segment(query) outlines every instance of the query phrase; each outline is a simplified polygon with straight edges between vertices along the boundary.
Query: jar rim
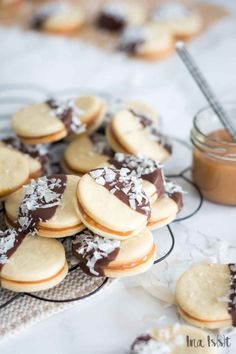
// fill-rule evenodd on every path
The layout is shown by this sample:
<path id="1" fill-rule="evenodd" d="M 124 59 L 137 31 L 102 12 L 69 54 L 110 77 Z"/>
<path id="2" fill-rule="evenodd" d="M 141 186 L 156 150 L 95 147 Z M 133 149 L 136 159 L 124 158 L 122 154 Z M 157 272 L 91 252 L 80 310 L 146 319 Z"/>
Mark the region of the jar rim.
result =
<path id="1" fill-rule="evenodd" d="M 221 144 L 227 147 L 236 147 L 236 142 L 230 142 L 223 140 L 218 140 L 214 138 L 210 138 L 209 135 L 204 134 L 199 128 L 197 124 L 197 120 L 199 117 L 201 113 L 205 112 L 210 109 L 214 113 L 213 108 L 212 110 L 211 106 L 207 105 L 208 106 L 205 106 L 199 110 L 198 111 L 194 116 L 193 121 L 193 126 L 196 131 L 210 142 Z M 235 109 L 236 107 L 236 101 L 225 101 L 224 104 L 226 106 L 230 104 L 233 105 L 231 104 L 235 105 Z M 224 130 L 223 124 L 222 127 Z M 220 123 L 220 120 L 219 121 Z"/>

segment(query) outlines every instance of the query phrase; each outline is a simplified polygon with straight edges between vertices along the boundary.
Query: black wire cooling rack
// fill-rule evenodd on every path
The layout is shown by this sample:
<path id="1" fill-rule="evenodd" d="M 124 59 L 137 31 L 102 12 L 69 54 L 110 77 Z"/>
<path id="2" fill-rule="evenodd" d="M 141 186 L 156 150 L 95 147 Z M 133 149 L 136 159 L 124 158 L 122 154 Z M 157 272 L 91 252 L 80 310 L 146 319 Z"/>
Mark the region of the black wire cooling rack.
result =
<path id="1" fill-rule="evenodd" d="M 114 98 L 107 94 L 99 91 L 87 89 L 75 88 L 65 90 L 56 92 L 53 92 L 37 85 L 29 84 L 8 84 L 6 85 L 0 85 L 0 137 L 3 136 L 9 135 L 9 117 L 18 109 L 23 106 L 34 102 L 41 101 L 53 96 L 55 97 L 62 96 L 64 97 L 85 94 L 95 94 L 102 97 L 108 101 L 108 105 L 111 98 L 114 102 Z M 0 311 L 18 299 L 27 296 L 42 301 L 57 303 L 67 303 L 82 300 L 93 295 L 103 288 L 108 283 L 109 279 L 104 277 L 99 285 L 91 292 L 72 298 L 53 298 L 51 292 L 47 290 L 36 293 L 14 293 L 4 289 L 2 291 L 10 293 L 6 301 L 2 303 L 0 302 Z M 194 190 L 197 197 L 197 205 L 192 210 L 183 210 L 178 218 L 177 218 L 172 222 L 175 223 L 186 220 L 194 216 L 201 208 L 203 201 L 202 195 L 199 189 L 191 180 L 187 175 L 191 171 L 191 167 L 187 167 L 178 173 L 165 174 L 169 178 L 179 179 L 183 181 Z M 170 245 L 163 255 L 156 259 L 154 264 L 158 264 L 164 260 L 170 255 L 174 248 L 175 242 L 175 238 L 172 226 L 168 225 L 166 227 L 168 232 Z M 182 146 L 190 153 L 191 147 L 189 144 L 182 140 L 174 137 L 170 137 L 171 141 Z M 61 142 L 52 144 L 50 150 L 60 151 L 66 146 L 65 142 Z M 79 264 L 69 266 L 69 277 L 73 272 L 73 275 L 80 270 Z M 59 160 L 53 159 L 52 168 L 59 173 L 60 167 Z M 0 224 L 4 217 L 4 207 L 3 203 L 0 203 Z M 67 238 L 61 241 L 67 244 L 71 239 L 71 238 Z M 70 252 L 68 252 L 68 258 L 70 258 Z M 1 301 L 1 288 L 0 290 L 0 299 Z"/>

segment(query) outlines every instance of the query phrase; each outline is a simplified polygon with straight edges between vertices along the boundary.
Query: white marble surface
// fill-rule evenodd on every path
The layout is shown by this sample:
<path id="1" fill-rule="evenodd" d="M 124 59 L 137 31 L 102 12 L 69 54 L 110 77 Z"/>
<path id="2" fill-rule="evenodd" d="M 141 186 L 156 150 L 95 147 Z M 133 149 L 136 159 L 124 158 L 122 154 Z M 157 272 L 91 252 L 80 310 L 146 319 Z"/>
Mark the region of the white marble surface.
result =
<path id="1" fill-rule="evenodd" d="M 78 40 L 69 40 L 32 33 L 23 33 L 16 29 L 0 28 L 0 85 L 6 83 L 25 82 L 39 84 L 53 90 L 75 87 L 95 88 L 118 95 L 141 98 L 151 104 L 161 113 L 164 130 L 168 133 L 188 140 L 194 113 L 206 103 L 179 60 L 176 56 L 161 62 L 147 64 L 139 61 L 130 60 L 119 54 L 110 55 Z M 158 300 L 152 296 L 142 286 L 132 286 L 148 279 L 139 278 L 124 282 L 116 282 L 106 293 L 79 306 L 41 322 L 11 339 L 0 344 L 0 354 L 72 354 L 76 353 L 87 354 L 111 354 L 126 353 L 134 337 L 148 327 L 150 323 L 164 315 L 167 322 L 173 322 L 177 319 L 174 307 L 167 308 Z M 219 242 L 217 247 L 215 241 L 219 238 L 236 248 L 236 208 L 218 206 L 204 201 L 201 211 L 191 219 L 178 224 L 173 225 L 177 243 L 175 252 L 169 260 L 170 264 L 178 259 L 181 264 L 190 257 L 197 261 L 202 258 L 196 249 L 200 247 L 210 251 L 202 256 L 216 262 L 220 244 L 224 259 L 226 243 Z M 190 48 L 218 95 L 223 99 L 235 99 L 236 85 L 236 32 L 235 17 L 220 22 L 201 37 L 191 42 Z M 193 245 L 191 256 L 183 250 L 182 245 L 186 244 L 186 240 Z M 236 336 L 232 337 L 232 346 L 228 352 L 234 354 L 236 349 Z M 158 277 L 156 270 L 162 272 L 162 266 L 156 266 L 154 275 Z M 236 260 L 235 249 L 231 249 L 231 256 Z M 178 161 L 177 165 L 184 166 L 186 161 Z M 228 1 L 227 5 L 233 6 L 234 1 Z M 202 242 L 208 243 L 203 247 Z"/>

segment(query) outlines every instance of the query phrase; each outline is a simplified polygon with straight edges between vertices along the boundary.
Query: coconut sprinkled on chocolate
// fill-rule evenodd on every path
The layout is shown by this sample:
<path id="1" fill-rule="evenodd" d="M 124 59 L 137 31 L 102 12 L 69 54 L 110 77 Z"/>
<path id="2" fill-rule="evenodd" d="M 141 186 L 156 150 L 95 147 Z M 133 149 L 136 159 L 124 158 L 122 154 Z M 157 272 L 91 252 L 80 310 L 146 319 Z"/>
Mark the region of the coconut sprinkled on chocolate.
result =
<path id="1" fill-rule="evenodd" d="M 187 7 L 183 4 L 178 2 L 171 2 L 169 3 L 160 5 L 155 9 L 154 10 L 152 15 L 152 19 L 155 20 L 163 22 L 174 21 L 178 21 L 182 20 L 191 15 L 192 15 L 192 11 Z"/>
<path id="2" fill-rule="evenodd" d="M 62 121 L 66 128 L 69 133 L 72 133 L 79 134 L 85 131 L 86 130 L 86 126 L 80 120 L 81 115 L 84 114 L 82 110 L 78 108 L 73 100 L 65 100 L 51 99 L 47 101 L 46 102 L 46 103 L 52 110 L 55 115 Z"/>
<path id="3" fill-rule="evenodd" d="M 140 179 L 135 176 L 131 175 L 131 171 L 127 168 L 121 168 L 120 170 L 116 170 L 108 167 L 104 167 L 93 170 L 89 173 L 92 178 L 99 184 L 103 186 L 109 190 L 113 194 L 122 201 L 133 209 L 140 213 L 144 214 L 150 217 L 150 205 L 149 200 L 147 196 L 142 189 L 142 184 Z"/>
<path id="4" fill-rule="evenodd" d="M 124 7 L 121 3 L 113 2 L 111 3 L 105 4 L 101 10 L 97 21 L 97 25 L 102 28 L 112 31 L 119 31 L 123 29 L 125 27 L 126 23 L 126 12 Z"/>
<path id="5" fill-rule="evenodd" d="M 173 195 L 171 194 L 177 193 L 186 194 L 186 193 L 182 188 L 182 187 L 169 180 L 166 180 L 165 183 L 165 192 L 169 195 Z"/>
<path id="6" fill-rule="evenodd" d="M 152 140 L 156 142 L 162 146 L 168 151 L 171 153 L 172 149 L 169 139 L 164 135 L 160 133 L 156 125 L 151 118 L 147 115 L 141 112 L 136 109 L 129 109 L 130 112 L 136 117 L 147 133 L 150 140 Z"/>
<path id="7" fill-rule="evenodd" d="M 93 146 L 92 151 L 97 154 L 105 155 L 110 156 L 112 157 L 114 154 L 110 147 L 109 146 L 106 138 L 103 134 L 95 133 L 90 136 L 91 142 L 92 140 Z"/>
<path id="8" fill-rule="evenodd" d="M 146 41 L 147 37 L 147 32 L 145 28 L 146 27 L 138 26 L 131 26 L 127 28 L 126 28 L 123 33 L 119 44 L 119 49 L 128 53 L 132 54 L 136 53 L 140 45 L 141 45 Z"/>
<path id="9" fill-rule="evenodd" d="M 37 11 L 34 16 L 33 19 L 31 26 L 36 29 L 40 29 L 43 25 L 46 20 L 52 16 L 53 16 L 60 12 L 65 11 L 68 7 L 69 6 L 65 3 L 67 2 L 53 2 L 51 3 L 42 5 Z"/>
<path id="10" fill-rule="evenodd" d="M 25 186 L 25 195 L 23 200 L 19 208 L 18 220 L 17 220 L 19 227 L 19 231 L 27 233 L 30 232 L 35 232 L 38 222 L 42 221 L 46 221 L 50 219 L 53 215 L 58 205 L 60 205 L 63 193 L 65 189 L 66 183 L 66 176 L 61 175 L 57 175 L 48 177 L 45 176 L 32 181 L 29 185 Z"/>
<path id="11" fill-rule="evenodd" d="M 111 240 L 100 236 L 96 234 L 89 230 L 85 230 L 76 236 L 72 243 L 73 243 L 73 253 L 78 256 L 79 255 L 82 259 L 82 261 L 85 261 L 85 265 L 91 274 L 97 276 L 102 275 L 102 266 L 114 260 L 117 254 L 120 247 L 120 241 L 116 240 Z"/>
<path id="12" fill-rule="evenodd" d="M 236 264 L 232 263 L 228 265 L 230 273 L 230 289 L 228 305 L 228 311 L 230 314 L 232 318 L 232 323 L 235 328 L 236 326 Z"/>
<path id="13" fill-rule="evenodd" d="M 17 236 L 18 234 L 16 230 L 12 229 L 8 229 L 4 231 L 0 231 L 0 264 L 2 265 L 7 263 L 8 259 L 8 253 L 14 246 L 17 241 Z"/>

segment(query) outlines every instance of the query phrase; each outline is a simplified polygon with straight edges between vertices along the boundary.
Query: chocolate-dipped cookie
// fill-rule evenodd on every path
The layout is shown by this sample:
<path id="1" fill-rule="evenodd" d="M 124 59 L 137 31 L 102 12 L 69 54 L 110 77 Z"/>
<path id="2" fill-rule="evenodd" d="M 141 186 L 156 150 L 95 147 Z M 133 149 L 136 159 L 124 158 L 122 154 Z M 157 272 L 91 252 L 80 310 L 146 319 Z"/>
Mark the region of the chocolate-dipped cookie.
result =
<path id="1" fill-rule="evenodd" d="M 108 159 L 114 154 L 111 148 L 110 148 L 104 135 L 98 133 L 94 133 L 89 136 L 85 134 L 80 135 L 69 144 L 65 150 L 62 162 L 61 163 L 64 171 L 71 174 L 82 175 L 99 166 L 107 163 Z"/>
<path id="2" fill-rule="evenodd" d="M 120 277 L 137 275 L 146 271 L 152 266 L 155 258 L 156 250 L 156 246 L 154 243 L 152 234 L 146 227 L 136 236 L 125 241 L 113 240 L 102 237 L 89 230 L 82 231 L 81 233 L 76 236 L 73 242 L 73 254 L 79 259 L 81 268 L 87 273 L 93 276 L 106 276 L 114 278 Z"/>
<path id="3" fill-rule="evenodd" d="M 118 49 L 132 56 L 136 56 L 148 60 L 161 59 L 169 55 L 173 52 L 173 38 L 170 32 L 159 27 L 154 25 L 146 25 L 142 26 L 131 26 L 126 28 L 122 34 L 118 47 Z"/>
<path id="4" fill-rule="evenodd" d="M 182 188 L 171 181 L 165 179 L 164 186 L 164 194 L 154 202 L 151 206 L 151 215 L 147 225 L 150 230 L 158 229 L 170 223 L 175 219 L 177 215 L 181 210 L 183 206 L 183 194 L 184 192 Z"/>
<path id="5" fill-rule="evenodd" d="M 134 155 L 141 154 L 156 161 L 160 161 L 161 162 L 167 159 L 171 153 L 171 147 L 167 138 L 159 132 L 156 126 L 153 122 L 147 115 L 143 114 L 136 110 L 132 109 L 126 109 L 116 113 L 107 127 L 106 134 L 108 141 L 112 148 L 117 152 L 121 152 Z"/>
<path id="6" fill-rule="evenodd" d="M 130 171 L 124 168 L 117 170 L 107 167 L 102 167 L 91 171 L 80 179 L 77 191 L 79 210 L 82 222 L 91 230 L 100 235 L 105 237 L 117 239 L 124 239 L 132 237 L 140 232 L 145 227 L 150 216 L 150 204 L 147 196 L 142 189 L 141 181 L 134 176 L 129 175 Z"/>
<path id="7" fill-rule="evenodd" d="M 4 199 L 18 189 L 24 184 L 28 182 L 30 172 L 29 169 L 29 164 L 27 158 L 23 154 L 19 152 L 4 146 L 0 146 L 0 200 Z"/>
<path id="8" fill-rule="evenodd" d="M 85 20 L 85 14 L 83 9 L 79 5 L 74 3 L 71 1 L 64 2 L 66 1 L 58 2 L 55 1 L 48 4 L 45 4 L 39 7 L 33 17 L 33 19 L 31 22 L 31 26 L 35 29 L 51 32 L 68 33 L 76 30 L 82 26 Z"/>
<path id="9" fill-rule="evenodd" d="M 180 39 L 187 39 L 195 35 L 200 32 L 203 26 L 203 22 L 202 17 L 196 9 L 191 6 L 189 6 L 185 3 L 177 1 L 174 1 L 161 4 L 154 9 L 151 16 L 151 21 L 155 23 L 158 27 L 171 32 L 174 37 Z"/>
<path id="10" fill-rule="evenodd" d="M 11 195 L 7 200 L 5 204 L 5 218 L 8 226 L 22 229 L 25 232 L 36 232 L 39 236 L 55 238 L 70 236 L 84 229 L 84 227 L 79 216 L 76 195 L 77 186 L 79 179 L 77 176 L 53 175 L 46 177 L 42 177 L 36 180 L 33 180 L 30 184 Z"/>
<path id="11" fill-rule="evenodd" d="M 133 24 L 140 24 L 144 22 L 146 17 L 145 9 L 139 5 L 134 3 L 122 2 L 111 2 L 104 5 L 101 9 L 96 22 L 98 27 L 110 31 L 120 31 L 124 29 L 128 25 Z"/>
<path id="12" fill-rule="evenodd" d="M 236 326 L 236 264 L 213 264 L 204 264 L 193 266 L 183 273 L 177 282 L 176 287 L 176 301 L 180 315 L 189 323 L 200 327 L 204 327 L 214 329 L 230 326 Z"/>
<path id="13" fill-rule="evenodd" d="M 20 140 L 26 144 L 43 144 L 57 141 L 69 135 L 75 135 L 80 134 L 86 131 L 91 131 L 97 128 L 101 123 L 105 113 L 106 108 L 102 100 L 94 96 L 83 96 L 73 99 L 67 100 L 50 99 L 43 103 L 34 104 L 23 108 L 14 115 L 12 119 L 12 127 Z"/>
<path id="14" fill-rule="evenodd" d="M 181 325 L 177 323 L 174 325 L 162 328 L 152 328 L 142 335 L 138 336 L 132 344 L 130 354 L 139 354 L 150 353 L 157 354 L 161 353 L 178 354 L 216 354 L 216 348 L 209 346 L 209 333 L 191 326 Z M 190 345 L 190 340 L 193 343 L 202 343 L 198 346 Z"/>
<path id="15" fill-rule="evenodd" d="M 0 281 L 1 287 L 17 292 L 30 292 L 44 290 L 55 286 L 61 282 L 65 277 L 68 271 L 68 267 L 65 255 L 65 251 L 63 246 L 59 241 L 50 239 L 43 238 L 29 234 L 25 234 L 19 231 L 12 229 L 8 229 L 5 231 L 0 231 Z"/>
<path id="16" fill-rule="evenodd" d="M 44 145 L 26 145 L 22 143 L 21 142 L 17 137 L 11 137 L 3 139 L 0 143 L 0 146 L 3 146 L 11 148 L 20 152 L 27 158 L 29 166 L 29 177 L 32 178 L 37 178 L 43 175 L 49 174 L 51 170 L 50 168 L 50 164 L 48 156 L 48 152 L 46 146 Z"/>
<path id="17" fill-rule="evenodd" d="M 140 154 L 136 155 L 130 155 L 121 153 L 117 153 L 107 161 L 117 169 L 125 168 L 129 169 L 131 175 L 142 179 L 142 185 L 145 192 L 149 198 L 151 204 L 153 204 L 157 198 L 159 198 L 164 195 L 165 191 L 164 190 L 164 176 L 162 166 L 155 161 L 147 158 Z"/>

